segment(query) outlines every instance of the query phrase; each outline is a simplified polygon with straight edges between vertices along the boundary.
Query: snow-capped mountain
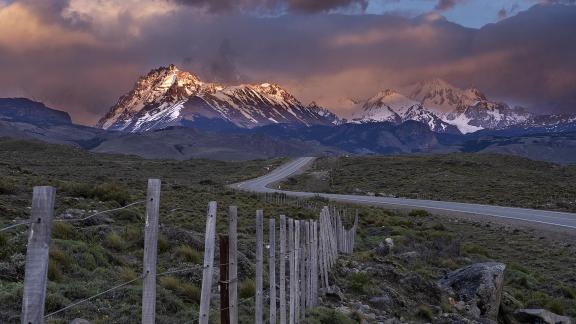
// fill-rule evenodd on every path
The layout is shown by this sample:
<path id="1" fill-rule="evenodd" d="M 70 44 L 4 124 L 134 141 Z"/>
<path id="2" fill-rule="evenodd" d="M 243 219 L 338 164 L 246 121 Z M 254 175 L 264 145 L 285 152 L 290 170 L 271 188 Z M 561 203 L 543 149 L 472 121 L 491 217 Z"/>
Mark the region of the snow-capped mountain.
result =
<path id="1" fill-rule="evenodd" d="M 354 122 L 388 121 L 398 123 L 409 120 L 419 121 L 429 125 L 430 129 L 437 132 L 453 132 L 455 127 L 463 134 L 469 133 L 484 129 L 501 129 L 525 122 L 533 116 L 522 108 L 510 108 L 507 104 L 488 100 L 486 96 L 477 89 L 473 88 L 462 90 L 440 79 L 434 79 L 415 84 L 404 89 L 407 96 L 393 90 L 382 91 L 375 96 L 366 101 L 361 110 L 354 118 Z"/>
<path id="2" fill-rule="evenodd" d="M 479 90 L 475 88 L 464 89 L 460 89 L 440 79 L 434 79 L 427 81 L 423 81 L 408 88 L 410 98 L 419 102 L 427 109 L 435 113 L 446 122 L 456 126 L 463 133 L 469 133 L 483 129 L 502 129 L 525 121 L 531 117 L 530 113 L 519 107 L 513 108 L 509 107 L 506 103 L 491 101 Z"/>
<path id="3" fill-rule="evenodd" d="M 338 119 L 333 113 L 316 105 L 306 107 L 284 89 L 277 85 L 268 83 L 227 86 L 215 83 L 205 83 L 192 73 L 178 70 L 174 65 L 153 70 L 138 80 L 133 90 L 120 98 L 116 105 L 96 125 L 104 129 L 137 132 L 164 128 L 169 126 L 188 125 L 200 120 L 221 120 L 239 127 L 248 128 L 270 124 L 279 123 L 306 125 L 337 123 Z"/>
<path id="4" fill-rule="evenodd" d="M 458 132 L 456 128 L 444 121 L 432 112 L 426 109 L 417 101 L 410 99 L 399 93 L 393 90 L 387 89 L 379 93 L 366 101 L 362 107 L 362 110 L 353 117 L 353 122 L 357 123 L 376 122 L 390 122 L 397 124 L 410 120 L 417 121 L 426 124 L 433 132 Z"/>

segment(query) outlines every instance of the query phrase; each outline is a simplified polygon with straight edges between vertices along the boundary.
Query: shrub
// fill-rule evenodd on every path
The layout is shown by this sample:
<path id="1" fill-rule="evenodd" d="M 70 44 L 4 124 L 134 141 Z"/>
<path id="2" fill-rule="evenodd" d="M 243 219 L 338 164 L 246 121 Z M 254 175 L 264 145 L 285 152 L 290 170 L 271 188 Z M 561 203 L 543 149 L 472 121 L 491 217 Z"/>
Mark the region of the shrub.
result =
<path id="1" fill-rule="evenodd" d="M 417 311 L 416 315 L 420 317 L 429 321 L 433 320 L 434 316 L 433 312 L 428 306 L 424 305 L 420 305 L 417 310 Z"/>
<path id="2" fill-rule="evenodd" d="M 126 267 L 121 267 L 120 271 L 119 272 L 119 276 L 122 281 L 128 281 L 136 279 L 138 276 L 136 272 L 130 268 Z"/>
<path id="3" fill-rule="evenodd" d="M 179 289 L 179 294 L 181 294 L 183 298 L 189 301 L 196 303 L 200 303 L 201 293 L 201 289 L 197 286 L 193 284 L 189 283 L 182 283 Z"/>
<path id="4" fill-rule="evenodd" d="M 122 251 L 125 247 L 125 243 L 123 239 L 117 234 L 112 232 L 112 233 L 108 234 L 105 239 L 105 245 L 108 247 L 117 251 Z"/>
<path id="5" fill-rule="evenodd" d="M 17 187 L 11 182 L 4 180 L 0 180 L 0 195 L 7 195 L 16 194 L 17 192 Z"/>
<path id="6" fill-rule="evenodd" d="M 176 255 L 177 255 L 183 260 L 187 262 L 191 262 L 195 264 L 200 264 L 202 261 L 202 255 L 197 251 L 188 245 L 181 245 L 176 248 Z"/>
<path id="7" fill-rule="evenodd" d="M 563 306 L 559 301 L 555 299 L 550 299 L 546 304 L 544 308 L 554 313 L 561 315 L 565 315 L 565 310 Z"/>
<path id="8" fill-rule="evenodd" d="M 409 212 L 409 216 L 416 217 L 425 217 L 430 216 L 430 213 L 428 211 L 419 209 L 415 209 L 417 210 L 412 210 Z"/>
<path id="9" fill-rule="evenodd" d="M 177 277 L 169 276 L 164 276 L 160 278 L 160 285 L 166 289 L 173 291 L 176 291 L 179 287 L 181 283 L 179 279 Z"/>
<path id="10" fill-rule="evenodd" d="M 351 289 L 359 293 L 366 293 L 369 288 L 371 284 L 371 279 L 367 272 L 358 272 L 356 273 L 352 273 L 349 277 L 349 281 Z"/>
<path id="11" fill-rule="evenodd" d="M 60 281 L 62 278 L 62 272 L 60 266 L 56 261 L 49 259 L 48 266 L 48 272 L 47 276 L 50 281 Z"/>
<path id="12" fill-rule="evenodd" d="M 98 199 L 102 201 L 114 201 L 121 205 L 125 205 L 131 198 L 127 188 L 116 183 L 106 183 L 94 186 L 90 184 L 66 183 L 59 188 L 64 191 L 69 193 L 74 196 L 93 199 Z"/>
<path id="13" fill-rule="evenodd" d="M 489 252 L 485 249 L 482 247 L 472 243 L 466 243 L 462 245 L 462 251 L 466 254 L 470 255 L 474 255 L 474 254 L 482 256 L 489 257 Z"/>
<path id="14" fill-rule="evenodd" d="M 71 262 L 70 259 L 67 254 L 63 251 L 56 247 L 53 247 L 49 252 L 49 258 L 60 265 L 64 267 L 69 267 Z"/>
<path id="15" fill-rule="evenodd" d="M 0 233 L 0 247 L 4 247 L 8 245 L 8 240 L 4 234 Z"/>
<path id="16" fill-rule="evenodd" d="M 68 223 L 57 221 L 52 223 L 52 238 L 66 240 L 70 240 L 75 238 L 75 230 L 74 226 Z"/>
<path id="17" fill-rule="evenodd" d="M 576 299 L 576 290 L 571 287 L 567 286 L 562 286 L 560 289 L 561 292 L 566 298 L 571 299 Z"/>
<path id="18" fill-rule="evenodd" d="M 160 234 L 158 237 L 157 244 L 157 246 L 159 253 L 163 253 L 168 251 L 170 248 L 170 243 L 168 239 L 165 235 Z"/>
<path id="19" fill-rule="evenodd" d="M 256 287 L 255 286 L 255 282 L 251 279 L 245 279 L 239 283 L 239 295 L 241 299 L 249 298 L 254 296 L 255 294 Z"/>

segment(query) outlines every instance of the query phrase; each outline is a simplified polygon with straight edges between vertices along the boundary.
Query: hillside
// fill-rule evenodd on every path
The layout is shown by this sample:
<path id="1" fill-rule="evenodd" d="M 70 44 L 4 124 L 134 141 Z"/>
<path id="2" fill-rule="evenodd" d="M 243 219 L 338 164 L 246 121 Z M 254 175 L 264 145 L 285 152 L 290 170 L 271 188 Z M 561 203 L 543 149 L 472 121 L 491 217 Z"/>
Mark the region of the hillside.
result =
<path id="1" fill-rule="evenodd" d="M 323 158 L 318 159 L 307 173 L 290 179 L 283 184 L 284 188 L 297 189 L 308 191 L 359 194 L 366 194 L 449 201 L 454 201 L 576 212 L 576 166 L 562 166 L 552 163 L 535 161 L 519 157 L 494 154 L 472 154 L 454 153 L 452 154 L 399 156 Z"/>
<path id="2" fill-rule="evenodd" d="M 557 232 L 553 235 L 491 223 L 480 223 L 415 212 L 404 214 L 377 208 L 359 207 L 360 223 L 355 254 L 341 258 L 329 280 L 342 291 L 341 297 L 322 296 L 322 307 L 315 308 L 308 314 L 310 323 L 355 323 L 361 321 L 388 320 L 415 323 L 460 323 L 467 318 L 436 285 L 437 281 L 455 269 L 479 262 L 496 261 L 507 264 L 502 298 L 501 323 L 510 318 L 512 310 L 521 307 L 543 307 L 559 313 L 576 316 L 576 286 L 573 281 L 573 269 L 565 265 L 576 263 L 576 240 Z M 182 267 L 198 267 L 198 271 L 158 277 L 157 323 L 185 323 L 197 314 L 203 243 L 204 221 L 208 200 L 219 201 L 217 232 L 222 234 L 226 227 L 225 209 L 232 204 L 239 206 L 240 298 L 248 298 L 254 294 L 254 237 L 254 211 L 263 207 L 265 217 L 277 217 L 281 213 L 299 219 L 315 217 L 317 211 L 263 201 L 254 195 L 228 191 L 223 185 L 262 174 L 282 161 L 277 160 L 236 163 L 204 160 L 180 161 L 147 160 L 117 155 L 96 154 L 65 146 L 0 139 L 0 171 L 4 176 L 0 181 L 0 224 L 2 229 L 16 219 L 28 219 L 32 185 L 54 185 L 57 189 L 55 217 L 80 217 L 144 198 L 146 178 L 157 177 L 163 180 L 160 212 L 159 272 Z M 141 271 L 143 215 L 143 206 L 99 216 L 78 224 L 56 223 L 53 228 L 46 310 L 50 312 L 136 277 Z M 20 310 L 26 230 L 21 227 L 12 231 L 0 233 L 0 323 L 17 323 Z M 96 323 L 139 323 L 141 286 L 135 283 L 70 309 L 51 319 L 49 323 L 66 323 L 80 316 Z M 249 300 L 240 307 L 240 323 L 253 323 L 253 303 Z M 384 252 L 379 247 L 387 236 L 396 243 L 393 251 Z M 320 206 L 327 202 L 310 201 Z"/>

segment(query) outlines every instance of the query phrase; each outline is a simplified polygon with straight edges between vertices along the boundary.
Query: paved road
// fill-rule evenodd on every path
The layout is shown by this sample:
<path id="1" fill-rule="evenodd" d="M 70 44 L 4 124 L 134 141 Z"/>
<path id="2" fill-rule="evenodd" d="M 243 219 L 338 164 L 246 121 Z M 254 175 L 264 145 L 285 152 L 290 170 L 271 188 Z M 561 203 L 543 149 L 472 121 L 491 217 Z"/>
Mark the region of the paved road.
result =
<path id="1" fill-rule="evenodd" d="M 576 214 L 570 213 L 518 208 L 487 205 L 465 203 L 423 200 L 398 198 L 378 197 L 355 195 L 332 194 L 288 191 L 274 189 L 269 186 L 301 171 L 306 166 L 316 158 L 310 157 L 302 157 L 294 160 L 279 167 L 268 174 L 258 178 L 231 185 L 232 188 L 253 192 L 273 192 L 284 193 L 290 196 L 299 197 L 312 197 L 317 195 L 334 201 L 350 203 L 356 203 L 375 206 L 380 206 L 423 209 L 433 212 L 442 212 L 452 214 L 465 214 L 479 217 L 488 216 L 503 219 L 535 223 L 561 227 L 570 230 L 576 230 Z"/>

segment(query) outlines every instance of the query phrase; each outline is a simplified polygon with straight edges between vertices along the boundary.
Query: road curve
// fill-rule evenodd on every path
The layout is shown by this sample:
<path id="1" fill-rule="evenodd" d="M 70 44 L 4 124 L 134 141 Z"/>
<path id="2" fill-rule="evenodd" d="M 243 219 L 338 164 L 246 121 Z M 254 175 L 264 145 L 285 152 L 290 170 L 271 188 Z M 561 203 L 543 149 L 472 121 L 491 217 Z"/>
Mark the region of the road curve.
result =
<path id="1" fill-rule="evenodd" d="M 270 185 L 278 182 L 288 177 L 298 173 L 316 158 L 310 157 L 302 157 L 291 161 L 281 166 L 269 173 L 261 177 L 230 185 L 234 189 L 253 192 L 283 193 L 295 197 L 307 197 L 320 196 L 335 201 L 349 203 L 356 203 L 374 206 L 381 206 L 407 208 L 423 209 L 433 212 L 442 212 L 456 214 L 463 214 L 479 216 L 486 216 L 511 220 L 528 222 L 565 228 L 569 230 L 576 230 L 576 214 L 572 213 L 550 211 L 520 208 L 453 202 L 412 199 L 368 196 L 287 191 L 269 188 Z"/>

